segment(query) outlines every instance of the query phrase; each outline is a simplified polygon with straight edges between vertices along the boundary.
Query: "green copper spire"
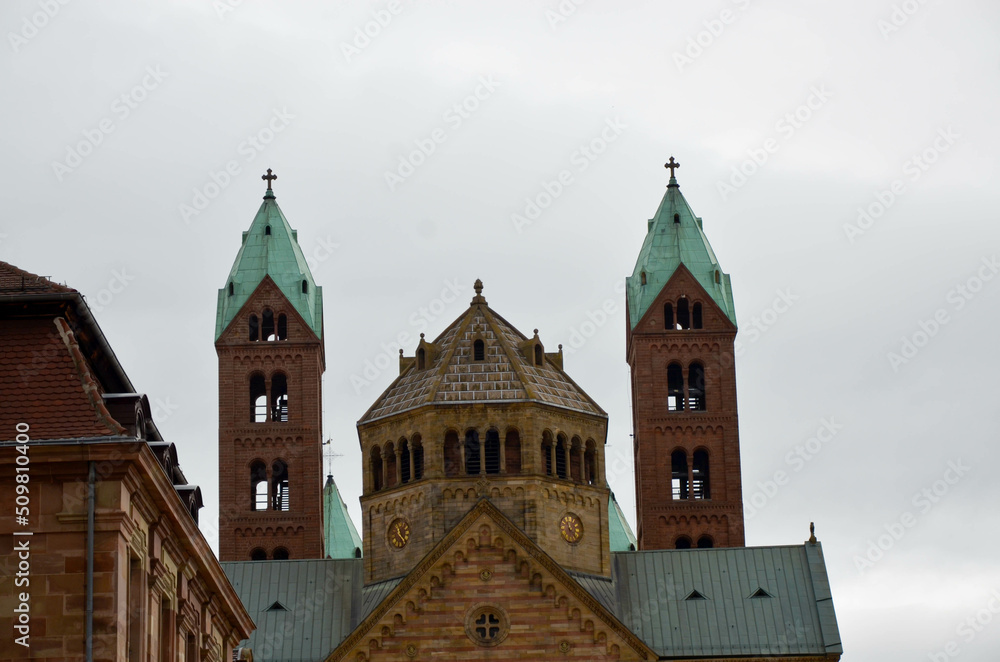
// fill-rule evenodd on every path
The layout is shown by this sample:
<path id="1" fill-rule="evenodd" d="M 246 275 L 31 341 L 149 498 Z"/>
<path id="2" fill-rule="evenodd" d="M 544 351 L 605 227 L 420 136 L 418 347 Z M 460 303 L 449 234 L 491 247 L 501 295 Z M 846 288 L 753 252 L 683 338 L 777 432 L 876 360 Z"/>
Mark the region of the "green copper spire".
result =
<path id="1" fill-rule="evenodd" d="M 610 551 L 614 552 L 625 551 L 636 551 L 637 547 L 637 540 L 630 527 L 621 508 L 617 502 L 612 491 L 609 499 L 608 508 L 608 529 L 609 535 Z"/>
<path id="2" fill-rule="evenodd" d="M 277 204 L 271 185 L 272 180 L 278 178 L 269 171 L 263 178 L 269 183 L 263 201 L 248 231 L 243 232 L 242 244 L 224 287 L 219 290 L 215 336 L 217 340 L 266 276 L 270 277 L 317 337 L 322 338 L 322 288 L 316 286 L 305 257 L 297 241 L 297 232 L 293 230 Z"/>
<path id="3" fill-rule="evenodd" d="M 723 272 L 703 230 L 701 218 L 696 217 L 681 193 L 673 170 L 681 166 L 672 159 L 664 166 L 672 171 L 667 190 L 655 215 L 648 223 L 648 230 L 632 276 L 626 279 L 630 329 L 635 328 L 653 302 L 681 264 L 686 267 L 731 321 L 736 324 L 730 277 Z"/>
<path id="4" fill-rule="evenodd" d="M 362 541 L 354 525 L 347 508 L 342 498 L 332 475 L 328 475 L 323 491 L 324 527 L 324 548 L 326 557 L 336 559 L 361 557 Z"/>

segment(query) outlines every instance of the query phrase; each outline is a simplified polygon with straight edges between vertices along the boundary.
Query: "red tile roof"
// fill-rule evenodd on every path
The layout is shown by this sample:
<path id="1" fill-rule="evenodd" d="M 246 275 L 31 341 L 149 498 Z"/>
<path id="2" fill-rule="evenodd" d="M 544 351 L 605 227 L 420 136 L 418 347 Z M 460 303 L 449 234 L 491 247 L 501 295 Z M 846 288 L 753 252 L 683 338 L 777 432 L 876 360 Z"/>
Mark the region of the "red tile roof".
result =
<path id="1" fill-rule="evenodd" d="M 28 423 L 32 440 L 98 437 L 120 434 L 126 432 L 108 414 L 101 399 L 101 388 L 92 376 L 71 332 L 66 327 L 63 318 L 46 317 L 9 319 L 0 322 L 0 413 L 0 438 L 13 439 L 17 423 Z M 46 287 L 61 288 L 48 291 L 73 291 L 45 281 Z M 65 340 L 56 324 L 64 325 Z"/>
<path id="2" fill-rule="evenodd" d="M 10 295 L 20 293 L 30 294 L 43 293 L 58 293 L 77 292 L 74 289 L 51 281 L 44 277 L 25 271 L 5 262 L 0 261 L 0 295 Z"/>

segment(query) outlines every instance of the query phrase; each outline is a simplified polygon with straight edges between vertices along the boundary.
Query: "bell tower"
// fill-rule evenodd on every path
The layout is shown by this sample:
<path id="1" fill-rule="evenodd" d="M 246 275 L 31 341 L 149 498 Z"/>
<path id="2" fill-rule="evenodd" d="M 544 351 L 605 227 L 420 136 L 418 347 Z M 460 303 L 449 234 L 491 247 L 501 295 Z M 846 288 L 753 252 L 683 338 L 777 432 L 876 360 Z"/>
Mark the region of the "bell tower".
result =
<path id="1" fill-rule="evenodd" d="M 647 233 L 632 275 L 626 279 L 627 359 L 631 374 L 638 539 L 639 550 L 697 547 L 736 547 L 745 545 L 740 466 L 734 348 L 737 326 L 729 275 L 723 272 L 703 230 L 701 218 L 696 217 L 680 191 L 674 172 L 680 165 L 671 157 L 666 166 L 671 172 L 665 197 L 647 227 Z"/>
<path id="2" fill-rule="evenodd" d="M 219 397 L 220 561 L 311 559 L 324 558 L 321 393 L 321 379 L 324 369 L 322 290 L 316 286 L 293 230 L 278 206 L 271 185 L 276 177 L 269 169 L 264 177 L 268 184 L 264 199 L 249 229 L 242 236 L 242 243 L 224 287 L 219 290 L 215 338 L 219 369 Z"/>

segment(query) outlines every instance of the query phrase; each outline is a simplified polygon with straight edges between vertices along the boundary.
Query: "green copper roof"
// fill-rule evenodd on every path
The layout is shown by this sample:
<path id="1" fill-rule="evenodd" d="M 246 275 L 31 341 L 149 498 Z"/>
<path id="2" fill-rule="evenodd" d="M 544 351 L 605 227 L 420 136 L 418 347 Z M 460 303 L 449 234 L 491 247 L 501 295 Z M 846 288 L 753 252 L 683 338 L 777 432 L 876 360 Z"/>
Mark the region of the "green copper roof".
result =
<path id="1" fill-rule="evenodd" d="M 323 492 L 325 553 L 328 558 L 340 559 L 349 558 L 356 558 L 362 548 L 362 541 L 351 519 L 346 506 L 331 475 L 327 477 Z"/>
<path id="2" fill-rule="evenodd" d="M 612 493 L 609 500 L 608 511 L 610 551 L 614 552 L 623 551 L 635 551 L 637 548 L 637 541 L 621 509 Z"/>
<path id="3" fill-rule="evenodd" d="M 276 202 L 273 191 L 269 188 L 249 230 L 243 233 L 242 244 L 224 287 L 219 290 L 215 336 L 217 340 L 265 277 L 269 276 L 317 336 L 322 339 L 322 290 L 316 285 L 304 255 L 297 241 L 297 232 L 291 228 Z"/>
<path id="4" fill-rule="evenodd" d="M 648 223 L 648 230 L 632 276 L 626 279 L 630 329 L 635 327 L 680 265 L 684 265 L 735 325 L 736 319 L 730 277 L 723 272 L 702 228 L 702 220 L 696 216 L 682 195 L 675 178 L 671 177 L 666 193 L 655 215 Z M 646 282 L 643 286 L 643 272 Z"/>
<path id="5" fill-rule="evenodd" d="M 612 554 L 614 590 L 618 603 L 615 613 L 621 622 L 660 655 L 660 659 L 723 659 L 734 658 L 797 659 L 836 660 L 843 651 L 830 586 L 820 543 L 791 546 L 670 550 L 662 550 Z M 690 599 L 696 590 L 704 599 Z"/>

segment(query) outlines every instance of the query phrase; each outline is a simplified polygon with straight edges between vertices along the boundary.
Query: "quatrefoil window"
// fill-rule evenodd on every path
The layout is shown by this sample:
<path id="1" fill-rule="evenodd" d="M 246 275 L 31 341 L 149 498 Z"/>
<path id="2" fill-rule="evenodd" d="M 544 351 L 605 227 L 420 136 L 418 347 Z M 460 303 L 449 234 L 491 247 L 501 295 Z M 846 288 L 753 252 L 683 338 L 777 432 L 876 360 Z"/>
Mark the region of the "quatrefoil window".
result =
<path id="1" fill-rule="evenodd" d="M 474 622 L 475 626 L 474 631 L 482 642 L 490 642 L 495 639 L 499 635 L 501 628 L 500 626 L 501 622 L 496 614 L 489 612 L 483 612 Z"/>
<path id="2" fill-rule="evenodd" d="M 506 638 L 509 630 L 509 621 L 505 611 L 498 607 L 491 605 L 480 605 L 468 613 L 466 621 L 466 633 L 472 641 L 481 646 L 496 646 Z"/>

